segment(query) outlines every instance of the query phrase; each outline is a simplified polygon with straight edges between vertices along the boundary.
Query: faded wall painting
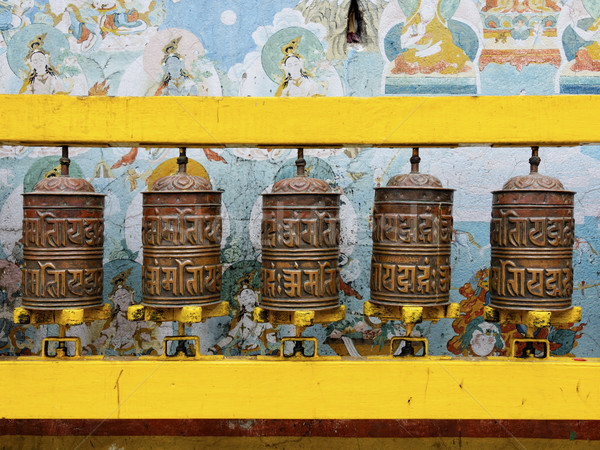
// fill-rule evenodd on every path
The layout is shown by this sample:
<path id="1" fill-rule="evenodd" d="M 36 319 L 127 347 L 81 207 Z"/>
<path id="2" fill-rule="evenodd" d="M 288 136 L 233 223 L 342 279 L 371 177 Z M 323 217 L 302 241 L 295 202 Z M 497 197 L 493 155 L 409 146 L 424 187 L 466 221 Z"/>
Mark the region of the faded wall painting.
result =
<path id="1" fill-rule="evenodd" d="M 385 93 L 411 95 L 428 93 L 449 95 L 456 94 L 475 94 L 480 91 L 479 72 L 477 66 L 481 48 L 481 23 L 474 4 L 470 1 L 450 0 L 399 0 L 397 5 L 394 1 L 385 10 L 382 18 L 381 41 L 384 56 L 388 61 L 385 74 Z"/>
<path id="2" fill-rule="evenodd" d="M 600 48 L 597 42 L 600 7 L 590 0 L 358 0 L 351 14 L 351 0 L 253 0 L 221 2 L 210 0 L 0 0 L 0 94 L 26 95 L 335 97 L 342 96 L 597 94 L 600 87 Z M 295 150 L 273 148 L 189 149 L 188 172 L 209 179 L 214 187 L 222 190 L 222 299 L 230 304 L 230 315 L 185 327 L 187 333 L 199 336 L 201 353 L 232 355 L 277 355 L 281 338 L 293 334 L 293 327 L 254 322 L 252 312 L 260 297 L 260 230 L 262 193 L 270 192 L 274 183 L 295 173 Z M 528 171 L 529 149 L 462 148 L 421 150 L 421 170 L 435 176 L 455 192 L 451 263 L 451 300 L 461 305 L 459 319 L 418 324 L 412 334 L 429 338 L 430 354 L 480 357 L 509 354 L 511 338 L 525 335 L 521 326 L 502 326 L 484 321 L 482 308 L 489 303 L 490 231 L 491 193 L 511 177 Z M 172 323 L 128 322 L 126 308 L 141 301 L 141 232 L 142 194 L 159 178 L 177 171 L 177 150 L 161 148 L 70 148 L 72 174 L 87 180 L 105 197 L 104 301 L 114 308 L 111 319 L 69 329 L 68 334 L 80 337 L 86 354 L 127 355 L 159 355 L 163 338 L 177 332 Z M 402 322 L 383 322 L 363 315 L 363 303 L 370 298 L 369 285 L 373 219 L 373 188 L 410 169 L 411 149 L 336 148 L 306 150 L 306 172 L 341 191 L 340 297 L 347 310 L 346 320 L 307 328 L 303 335 L 318 338 L 320 354 L 360 356 L 389 354 L 390 338 L 406 333 Z M 566 188 L 575 191 L 574 304 L 583 307 L 583 321 L 540 331 L 539 337 L 548 337 L 553 355 L 599 356 L 600 229 L 600 146 L 584 146 L 562 149 L 541 148 L 541 172 L 560 178 Z M 0 355 L 31 355 L 40 353 L 42 337 L 58 333 L 57 326 L 23 326 L 13 324 L 13 308 L 21 305 L 22 223 L 22 193 L 31 191 L 39 179 L 58 175 L 60 154 L 52 147 L 0 146 Z M 349 110 L 347 118 L 360 122 L 361 110 Z M 298 125 L 310 118 L 297 116 Z"/>

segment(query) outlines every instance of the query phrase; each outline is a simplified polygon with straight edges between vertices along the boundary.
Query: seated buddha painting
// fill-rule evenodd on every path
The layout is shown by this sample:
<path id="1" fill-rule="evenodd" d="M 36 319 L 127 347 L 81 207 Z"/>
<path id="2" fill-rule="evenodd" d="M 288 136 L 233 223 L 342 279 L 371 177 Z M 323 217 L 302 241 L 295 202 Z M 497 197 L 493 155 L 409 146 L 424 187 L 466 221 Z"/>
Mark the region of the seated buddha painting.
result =
<path id="1" fill-rule="evenodd" d="M 479 92 L 479 75 L 476 61 L 480 53 L 481 43 L 481 21 L 474 3 L 457 0 L 399 0 L 397 4 L 393 1 L 384 12 L 380 32 L 385 33 L 380 39 L 385 58 L 389 61 L 385 74 L 385 94 L 441 94 L 445 95 L 458 94 L 475 94 Z"/>
<path id="2" fill-rule="evenodd" d="M 587 0 L 569 0 L 563 7 L 558 20 L 557 30 L 562 46 L 563 57 L 557 84 L 559 93 L 574 94 L 600 94 L 600 3 Z"/>

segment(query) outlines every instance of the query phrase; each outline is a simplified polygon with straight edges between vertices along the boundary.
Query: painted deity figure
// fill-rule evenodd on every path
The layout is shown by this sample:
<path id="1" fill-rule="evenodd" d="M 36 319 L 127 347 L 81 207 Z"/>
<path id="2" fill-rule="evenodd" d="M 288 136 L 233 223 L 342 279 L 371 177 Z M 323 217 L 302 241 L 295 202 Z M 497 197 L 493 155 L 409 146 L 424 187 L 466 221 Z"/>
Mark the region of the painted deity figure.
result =
<path id="1" fill-rule="evenodd" d="M 253 316 L 254 307 L 258 305 L 258 293 L 247 285 L 243 285 L 238 295 L 236 296 L 240 306 L 240 310 L 232 322 L 231 327 L 227 335 L 220 340 L 217 344 L 209 349 L 210 354 L 218 354 L 220 351 L 227 355 L 236 354 L 249 355 L 270 353 L 272 348 L 276 348 L 276 330 L 268 323 L 258 323 L 254 321 Z"/>
<path id="2" fill-rule="evenodd" d="M 92 49 L 99 38 L 104 39 L 110 34 L 117 36 L 140 33 L 147 29 L 148 25 L 145 21 L 147 17 L 142 18 L 142 14 L 136 9 L 120 10 L 115 0 L 93 0 L 89 4 L 77 6 L 70 2 L 59 19 L 55 16 L 55 20 L 59 20 L 57 27 L 63 31 L 71 33 L 84 52 Z M 118 2 L 121 7 L 126 8 L 122 0 Z"/>
<path id="3" fill-rule="evenodd" d="M 51 94 L 66 93 L 63 83 L 58 76 L 58 71 L 51 65 L 50 56 L 43 48 L 46 32 L 32 40 L 28 45 L 29 51 L 25 58 L 29 71 L 24 81 L 19 93 L 30 94 Z"/>
<path id="4" fill-rule="evenodd" d="M 600 16 L 586 29 L 581 28 L 578 23 L 579 18 L 575 9 L 569 10 L 569 17 L 570 23 L 575 33 L 582 39 L 591 43 L 576 52 L 575 62 L 571 68 L 572 71 L 577 72 L 586 70 L 593 71 L 600 71 Z"/>
<path id="5" fill-rule="evenodd" d="M 420 73 L 425 74 L 437 73 L 446 74 L 455 74 L 469 70 L 465 65 L 469 59 L 464 51 L 453 43 L 451 33 L 439 12 L 440 0 L 420 0 L 417 10 L 412 16 L 408 18 L 401 35 L 401 47 L 407 50 L 397 56 L 392 73 L 397 74 L 401 73 L 412 74 Z"/>
<path id="6" fill-rule="evenodd" d="M 160 96 L 195 96 L 199 95 L 198 88 L 194 82 L 192 77 L 185 69 L 184 57 L 177 51 L 181 36 L 172 40 L 164 47 L 163 52 L 164 56 L 161 63 L 163 65 L 164 75 L 158 88 L 155 95 Z"/>
<path id="7" fill-rule="evenodd" d="M 132 9 L 122 12 L 117 12 L 117 2 L 114 0 L 92 0 L 91 7 L 99 12 L 99 21 L 98 23 L 103 39 L 109 32 L 117 35 L 123 32 L 134 31 L 139 31 L 140 25 L 143 29 L 144 25 L 140 19 L 138 10 Z"/>
<path id="8" fill-rule="evenodd" d="M 467 324 L 465 332 L 460 341 L 459 350 L 470 349 L 471 354 L 482 357 L 491 355 L 495 351 L 504 349 L 505 345 L 501 335 L 501 329 L 497 324 L 486 322 L 482 316 L 478 316 Z"/>
<path id="9" fill-rule="evenodd" d="M 114 305 L 112 318 L 107 320 L 99 336 L 82 350 L 87 354 L 96 354 L 107 353 L 116 354 L 120 356 L 152 352 L 153 346 L 157 347 L 159 342 L 158 337 L 159 330 L 154 324 L 146 322 L 132 322 L 127 319 L 127 313 L 128 307 L 134 304 L 133 289 L 126 285 L 127 278 L 131 272 L 131 268 L 115 277 L 112 281 L 113 289 L 110 297 Z M 87 333 L 87 328 L 83 326 L 78 330 L 72 330 L 72 334 Z"/>
<path id="10" fill-rule="evenodd" d="M 281 50 L 284 55 L 280 64 L 280 66 L 284 72 L 284 76 L 275 94 L 276 97 L 307 97 L 320 95 L 319 86 L 313 79 L 311 75 L 304 67 L 304 59 L 298 52 L 298 45 L 301 39 L 301 35 L 283 46 Z"/>

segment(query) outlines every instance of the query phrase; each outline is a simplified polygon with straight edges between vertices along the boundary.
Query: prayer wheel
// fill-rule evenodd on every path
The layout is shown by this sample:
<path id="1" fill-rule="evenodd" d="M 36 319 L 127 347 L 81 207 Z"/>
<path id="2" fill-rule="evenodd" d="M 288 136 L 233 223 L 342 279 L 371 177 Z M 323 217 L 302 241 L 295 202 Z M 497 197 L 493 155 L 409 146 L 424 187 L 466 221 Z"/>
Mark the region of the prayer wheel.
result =
<path id="1" fill-rule="evenodd" d="M 102 306 L 103 301 L 102 294 L 103 287 L 104 194 L 96 193 L 90 183 L 83 179 L 69 177 L 68 170 L 69 163 L 67 147 L 63 147 L 60 176 L 42 179 L 31 192 L 24 195 L 22 294 L 22 303 L 25 308 L 53 310 Z"/>
<path id="2" fill-rule="evenodd" d="M 340 229 L 339 206 L 340 194 L 333 191 L 326 181 L 304 176 L 305 161 L 300 150 L 297 162 L 298 173 L 296 177 L 284 179 L 275 183 L 271 193 L 263 193 L 263 215 L 261 232 L 262 246 L 261 291 L 260 305 L 263 309 L 281 311 L 325 310 L 339 307 L 340 270 L 338 266 L 340 253 Z"/>
<path id="3" fill-rule="evenodd" d="M 534 146 L 531 160 L 531 174 L 511 178 L 501 190 L 493 192 L 492 217 L 490 231 L 491 253 L 490 288 L 490 305 L 497 308 L 521 310 L 562 310 L 570 308 L 573 288 L 573 268 L 572 263 L 574 236 L 574 192 L 566 191 L 559 179 L 539 174 L 537 169 L 540 162 L 538 148 Z"/>
<path id="4" fill-rule="evenodd" d="M 414 149 L 411 161 L 412 166 L 411 173 L 393 176 L 385 187 L 375 187 L 375 194 L 373 216 L 373 248 L 370 285 L 371 303 L 395 306 L 426 306 L 443 305 L 449 303 L 450 278 L 451 272 L 450 261 L 453 218 L 452 220 L 453 189 L 444 188 L 439 180 L 431 175 L 419 173 L 418 165 L 420 161 L 418 149 Z"/>
<path id="5" fill-rule="evenodd" d="M 212 305 L 220 302 L 222 267 L 220 263 L 220 249 L 222 230 L 221 207 L 221 192 L 212 190 L 212 184 L 205 178 L 188 174 L 186 170 L 188 159 L 185 154 L 185 149 L 181 149 L 178 160 L 179 170 L 177 174 L 161 178 L 156 181 L 149 192 L 143 193 L 143 215 L 142 234 L 143 256 L 142 279 L 142 305 L 156 307 L 174 307 Z"/>

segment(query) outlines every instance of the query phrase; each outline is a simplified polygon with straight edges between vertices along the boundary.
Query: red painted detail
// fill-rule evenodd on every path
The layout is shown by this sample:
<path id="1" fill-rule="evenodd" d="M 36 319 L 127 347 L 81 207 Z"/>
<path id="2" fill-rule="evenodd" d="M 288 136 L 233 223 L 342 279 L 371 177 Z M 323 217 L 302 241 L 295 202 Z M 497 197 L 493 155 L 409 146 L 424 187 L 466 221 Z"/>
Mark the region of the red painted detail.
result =
<path id="1" fill-rule="evenodd" d="M 107 420 L 73 419 L 66 420 L 58 419 L 0 419 L 0 435 L 80 436 L 84 435 L 107 436 L 140 436 L 144 435 L 161 436 L 277 436 L 344 437 L 414 438 L 435 437 L 517 438 L 567 439 L 575 435 L 578 440 L 600 440 L 600 421 L 554 420 L 357 420 L 276 420 L 180 419 L 113 419 Z"/>

